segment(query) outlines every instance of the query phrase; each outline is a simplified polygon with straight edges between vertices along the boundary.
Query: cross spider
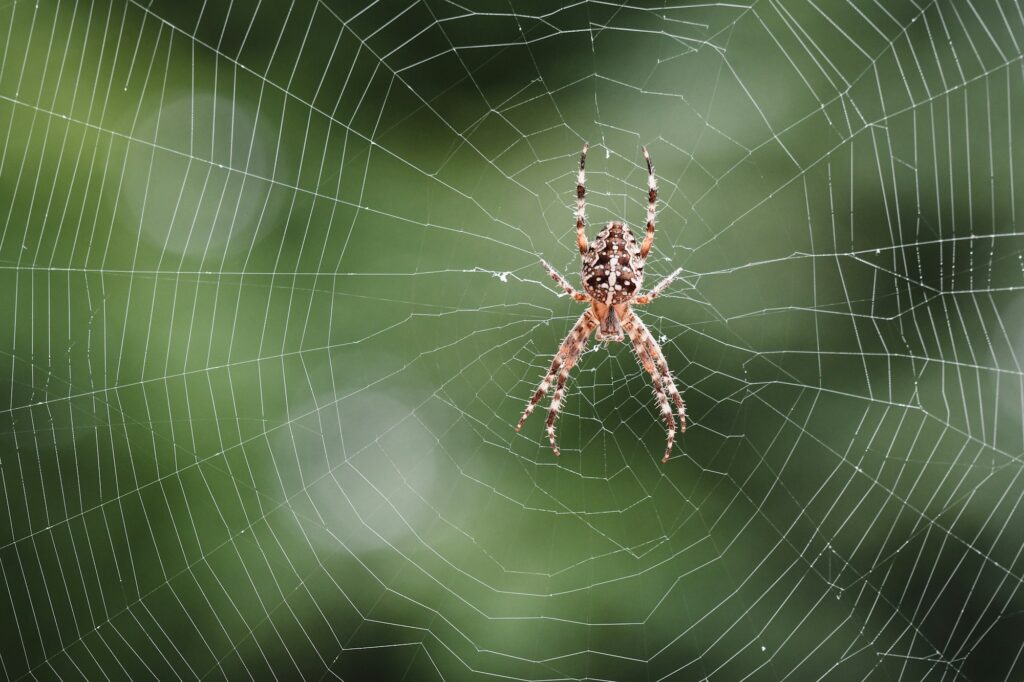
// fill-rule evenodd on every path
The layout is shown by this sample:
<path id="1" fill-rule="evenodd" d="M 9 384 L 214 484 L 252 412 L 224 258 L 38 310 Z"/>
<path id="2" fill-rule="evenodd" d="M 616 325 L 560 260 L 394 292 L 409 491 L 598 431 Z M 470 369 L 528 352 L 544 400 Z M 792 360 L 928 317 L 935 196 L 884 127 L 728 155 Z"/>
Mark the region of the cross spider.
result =
<path id="1" fill-rule="evenodd" d="M 680 432 L 686 432 L 685 405 L 674 383 L 661 348 L 645 325 L 631 309 L 632 304 L 645 305 L 659 296 L 682 270 L 676 269 L 646 294 L 637 295 L 643 280 L 645 263 L 654 240 L 657 188 L 652 164 L 647 149 L 643 149 L 649 175 L 646 235 L 639 246 L 629 227 L 621 221 L 609 222 L 589 245 L 585 235 L 585 162 L 589 145 L 585 143 L 580 159 L 577 187 L 576 229 L 578 246 L 582 259 L 581 277 L 585 293 L 578 292 L 546 261 L 540 261 L 554 280 L 576 301 L 590 303 L 564 341 L 553 359 L 549 370 L 529 402 L 516 428 L 517 432 L 549 389 L 553 380 L 557 382 L 547 420 L 548 437 L 555 455 L 559 455 L 555 437 L 555 425 L 569 372 L 582 353 L 594 329 L 598 341 L 622 341 L 628 335 L 641 365 L 650 375 L 667 429 L 667 446 L 662 462 L 669 460 L 676 427 L 668 397 L 675 403 L 680 421 Z"/>

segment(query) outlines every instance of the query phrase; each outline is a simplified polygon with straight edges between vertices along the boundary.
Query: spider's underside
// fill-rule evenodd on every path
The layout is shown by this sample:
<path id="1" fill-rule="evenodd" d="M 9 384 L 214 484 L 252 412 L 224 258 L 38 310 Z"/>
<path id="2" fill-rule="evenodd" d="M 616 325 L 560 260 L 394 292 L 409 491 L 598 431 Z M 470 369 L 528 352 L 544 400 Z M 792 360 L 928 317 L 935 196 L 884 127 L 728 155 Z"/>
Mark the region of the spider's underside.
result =
<path id="1" fill-rule="evenodd" d="M 654 239 L 657 188 L 651 160 L 645 147 L 643 151 L 648 170 L 648 200 L 646 231 L 643 242 L 638 244 L 629 227 L 621 221 L 612 221 L 588 244 L 585 234 L 585 164 L 588 147 L 585 143 L 581 156 L 577 185 L 577 244 L 583 261 L 581 276 L 585 293 L 578 292 L 546 261 L 541 262 L 555 281 L 575 300 L 590 303 L 555 355 L 549 370 L 528 404 L 516 428 L 517 433 L 554 381 L 556 385 L 547 420 L 548 437 L 555 455 L 559 454 L 555 436 L 555 422 L 559 413 L 569 372 L 585 348 L 590 335 L 596 330 L 596 338 L 601 341 L 622 341 L 628 335 L 640 363 L 652 378 L 653 386 L 667 429 L 667 446 L 662 462 L 669 460 L 676 427 L 669 400 L 675 404 L 680 421 L 679 430 L 684 433 L 686 425 L 685 405 L 673 380 L 660 346 L 640 319 L 631 309 L 632 304 L 645 305 L 660 295 L 682 269 L 677 269 L 646 294 L 637 295 L 643 282 L 644 267 Z"/>

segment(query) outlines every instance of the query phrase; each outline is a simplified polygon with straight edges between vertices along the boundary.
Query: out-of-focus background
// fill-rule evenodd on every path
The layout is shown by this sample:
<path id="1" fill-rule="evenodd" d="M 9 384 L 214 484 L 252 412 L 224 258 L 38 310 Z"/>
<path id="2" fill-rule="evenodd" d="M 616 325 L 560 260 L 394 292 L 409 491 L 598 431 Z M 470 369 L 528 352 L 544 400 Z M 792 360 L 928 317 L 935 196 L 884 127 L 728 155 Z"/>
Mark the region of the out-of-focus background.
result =
<path id="1" fill-rule="evenodd" d="M 1018 222 L 1024 210 L 1024 12 L 1012 0 L 688 3 L 398 2 L 42 0 L 0 6 L 0 678 L 18 679 L 1018 680 L 1024 678 L 1024 479 L 1024 237 Z M 519 435 L 512 427 L 581 308 L 559 292 L 537 263 L 544 256 L 578 284 L 574 233 L 575 166 L 587 140 L 589 233 L 611 218 L 643 223 L 646 181 L 640 146 L 650 148 L 662 190 L 648 284 L 679 266 L 684 274 L 641 314 L 661 343 L 689 406 L 690 425 L 663 466 L 664 431 L 650 384 L 625 344 L 593 345 L 574 370 L 559 425 L 560 459 L 546 445 L 543 403 Z"/>

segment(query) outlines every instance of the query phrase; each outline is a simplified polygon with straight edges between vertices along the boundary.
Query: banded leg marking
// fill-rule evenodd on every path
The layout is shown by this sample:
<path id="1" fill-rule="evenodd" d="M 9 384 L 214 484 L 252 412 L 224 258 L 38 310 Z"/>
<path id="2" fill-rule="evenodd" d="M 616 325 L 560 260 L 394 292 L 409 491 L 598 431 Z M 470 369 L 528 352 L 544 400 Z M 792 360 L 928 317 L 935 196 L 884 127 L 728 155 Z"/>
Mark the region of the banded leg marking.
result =
<path id="1" fill-rule="evenodd" d="M 576 228 L 578 249 L 581 254 L 585 254 L 588 248 L 588 244 L 584 230 L 585 222 L 585 164 L 587 153 L 589 148 L 589 144 L 585 143 L 581 154 L 576 189 L 577 195 Z"/>
<path id="2" fill-rule="evenodd" d="M 655 228 L 655 211 L 657 196 L 657 185 L 650 156 L 646 147 L 642 147 L 648 170 L 648 186 L 649 186 L 646 229 L 645 236 L 640 248 L 639 256 L 642 260 L 646 260 L 653 244 Z"/>

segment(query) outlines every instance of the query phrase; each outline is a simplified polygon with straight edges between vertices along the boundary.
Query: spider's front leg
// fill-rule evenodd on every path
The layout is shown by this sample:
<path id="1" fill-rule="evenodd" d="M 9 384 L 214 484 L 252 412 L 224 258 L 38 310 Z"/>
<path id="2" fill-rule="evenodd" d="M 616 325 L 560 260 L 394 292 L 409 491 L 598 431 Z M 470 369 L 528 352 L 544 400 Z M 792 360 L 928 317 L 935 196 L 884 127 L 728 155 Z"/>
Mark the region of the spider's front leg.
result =
<path id="1" fill-rule="evenodd" d="M 651 332 L 637 315 L 630 313 L 639 340 L 647 349 L 650 356 L 657 366 L 663 378 L 665 391 L 672 399 L 676 407 L 680 422 L 680 431 L 685 433 L 687 422 L 685 404 L 673 380 L 666 360 L 660 346 L 654 338 Z"/>
<path id="2" fill-rule="evenodd" d="M 662 462 L 668 462 L 676 435 L 676 423 L 672 416 L 672 409 L 667 395 L 671 395 L 679 415 L 679 431 L 686 432 L 686 407 L 669 370 L 669 366 L 662 351 L 639 317 L 631 311 L 623 322 L 623 327 L 629 335 L 641 364 L 648 373 L 654 386 L 654 394 L 668 429 L 668 442 Z"/>
<path id="3" fill-rule="evenodd" d="M 556 390 L 552 400 L 547 423 L 548 434 L 555 456 L 559 455 L 554 434 L 554 423 L 560 411 L 562 397 L 569 372 L 586 346 L 587 339 L 599 323 L 589 308 L 582 314 L 554 357 L 550 368 L 526 408 L 515 429 L 518 432 L 537 404 L 549 390 L 552 382 L 557 378 Z"/>
<path id="4" fill-rule="evenodd" d="M 640 320 L 631 313 L 623 321 L 622 325 L 629 336 L 641 365 L 651 376 L 653 387 L 667 430 L 667 443 L 662 462 L 668 462 L 674 442 L 676 425 L 666 393 L 665 386 L 667 377 L 660 372 L 655 358 L 652 357 L 650 348 L 644 344 L 642 331 L 636 326 Z"/>

